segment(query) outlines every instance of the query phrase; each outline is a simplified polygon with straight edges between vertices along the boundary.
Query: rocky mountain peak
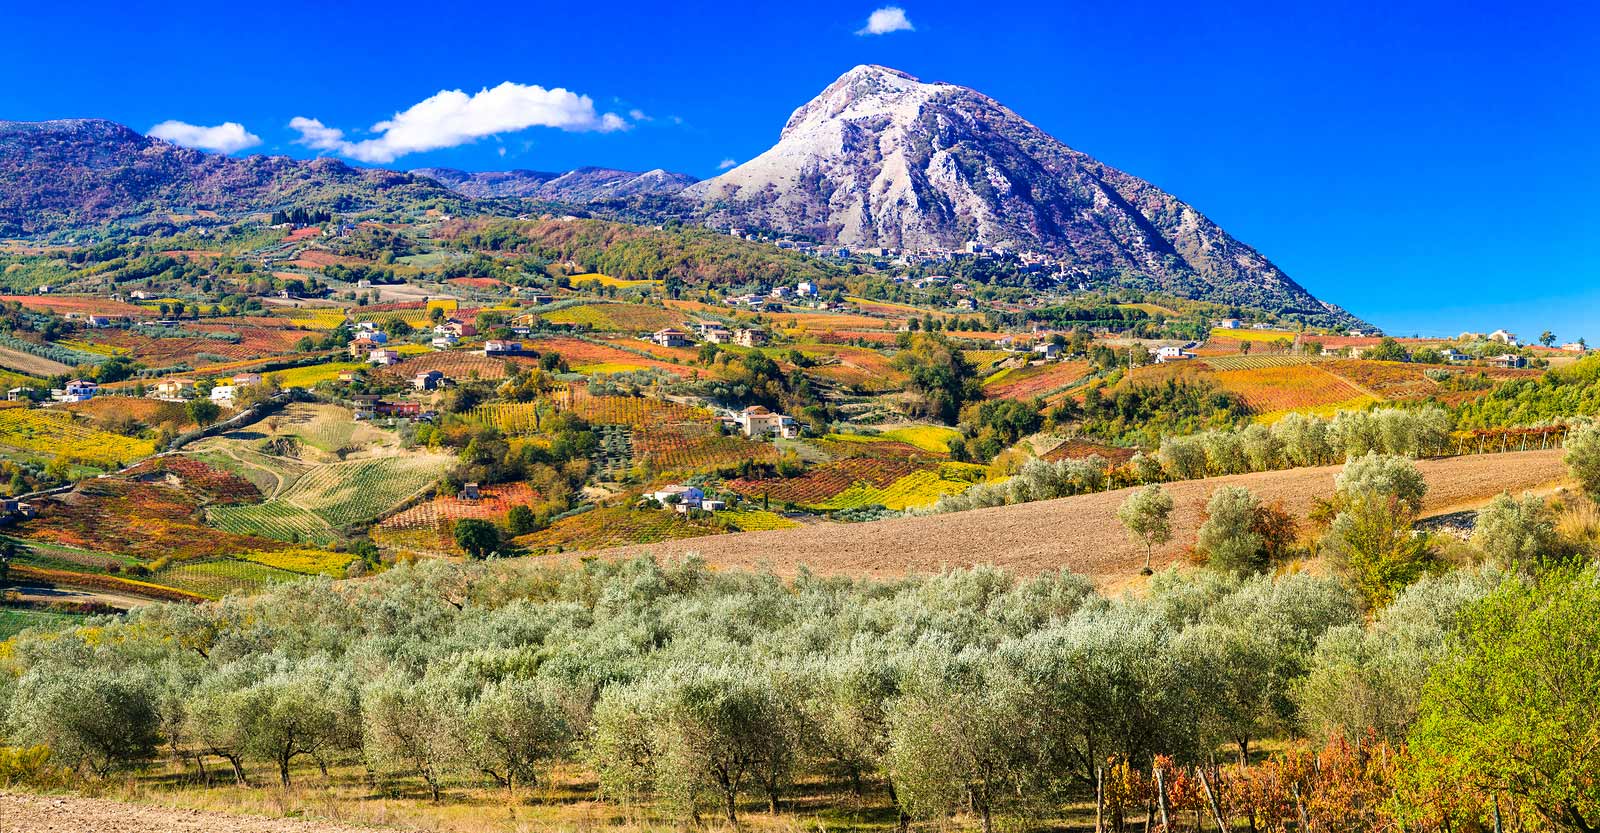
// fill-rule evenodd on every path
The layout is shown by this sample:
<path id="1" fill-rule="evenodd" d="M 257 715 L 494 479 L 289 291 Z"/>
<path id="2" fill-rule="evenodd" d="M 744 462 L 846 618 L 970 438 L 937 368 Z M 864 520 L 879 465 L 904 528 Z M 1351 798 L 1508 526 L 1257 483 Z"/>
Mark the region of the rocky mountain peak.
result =
<path id="1" fill-rule="evenodd" d="M 791 115 L 774 147 L 722 175 L 690 186 L 681 193 L 709 224 L 763 228 L 850 246 L 945 251 L 960 250 L 967 241 L 1054 254 L 1074 282 L 1131 284 L 1227 303 L 1239 303 L 1349 322 L 1348 315 L 1317 300 L 1266 259 L 1178 198 L 1071 148 L 984 94 L 955 84 L 925 82 L 905 72 L 864 64 L 845 73 Z"/>

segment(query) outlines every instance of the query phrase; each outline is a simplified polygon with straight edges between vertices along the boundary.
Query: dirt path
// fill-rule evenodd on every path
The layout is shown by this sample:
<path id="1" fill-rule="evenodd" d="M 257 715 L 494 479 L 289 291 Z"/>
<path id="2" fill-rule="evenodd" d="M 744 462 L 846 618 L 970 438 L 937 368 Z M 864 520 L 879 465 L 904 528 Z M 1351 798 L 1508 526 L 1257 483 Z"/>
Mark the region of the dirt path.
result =
<path id="1" fill-rule="evenodd" d="M 177 833 L 362 833 L 371 833 L 375 828 L 293 819 L 276 819 L 147 806 L 71 796 L 45 796 L 0 792 L 0 833 Z"/>
<path id="2" fill-rule="evenodd" d="M 151 599 L 90 589 L 85 589 L 63 586 L 27 585 L 6 586 L 6 592 L 15 594 L 20 600 L 34 602 L 100 603 L 125 610 L 153 603 Z"/>
<path id="3" fill-rule="evenodd" d="M 975 511 L 856 524 L 823 523 L 792 529 L 744 533 L 633 546 L 602 551 L 607 557 L 649 553 L 665 558 L 696 552 L 716 566 L 747 568 L 768 567 L 781 575 L 793 575 L 802 564 L 818 573 L 873 577 L 888 577 L 974 564 L 994 564 L 1025 574 L 1063 567 L 1088 576 L 1104 588 L 1136 576 L 1144 557 L 1130 542 L 1114 513 L 1131 490 L 1124 490 Z M 1547 490 L 1566 477 L 1560 449 L 1427 460 L 1418 464 L 1430 486 L 1424 514 L 1479 506 L 1500 491 Z M 1240 475 L 1166 484 L 1175 502 L 1172 542 L 1157 550 L 1152 564 L 1158 568 L 1179 559 L 1195 538 L 1207 499 L 1215 488 L 1242 484 L 1269 502 L 1281 501 L 1286 510 L 1303 518 L 1315 498 L 1331 496 L 1340 465 Z"/>

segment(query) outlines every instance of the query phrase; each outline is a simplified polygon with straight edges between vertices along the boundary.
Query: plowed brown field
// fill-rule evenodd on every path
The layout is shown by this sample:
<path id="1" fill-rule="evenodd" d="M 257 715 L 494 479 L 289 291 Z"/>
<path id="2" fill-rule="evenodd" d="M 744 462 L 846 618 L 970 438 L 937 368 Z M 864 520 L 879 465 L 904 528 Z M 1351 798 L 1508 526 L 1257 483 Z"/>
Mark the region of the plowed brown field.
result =
<path id="1" fill-rule="evenodd" d="M 0 792 L 0 833 L 182 833 L 363 833 L 372 833 L 373 827 L 356 827 L 326 822 L 231 815 L 182 809 L 149 806 L 70 796 L 46 796 Z"/>
<path id="2" fill-rule="evenodd" d="M 1135 576 L 1143 563 L 1143 552 L 1131 544 L 1114 513 L 1131 490 L 1123 490 L 974 511 L 855 524 L 820 523 L 792 529 L 742 533 L 604 550 L 606 556 L 627 556 L 646 552 L 663 558 L 698 552 L 714 565 L 733 568 L 769 568 L 781 575 L 793 575 L 802 564 L 817 573 L 888 577 L 974 564 L 995 564 L 1025 575 L 1063 567 L 1088 576 L 1101 586 L 1112 586 Z M 1477 507 L 1502 490 L 1519 491 L 1552 487 L 1567 477 L 1560 449 L 1420 461 L 1419 465 L 1430 486 L 1424 512 L 1433 514 Z M 1287 510 L 1303 517 L 1315 498 L 1331 496 L 1339 465 L 1184 481 L 1165 485 L 1175 502 L 1172 542 L 1156 551 L 1153 567 L 1175 562 L 1194 541 L 1209 494 L 1222 485 L 1243 485 L 1269 503 L 1280 501 Z"/>

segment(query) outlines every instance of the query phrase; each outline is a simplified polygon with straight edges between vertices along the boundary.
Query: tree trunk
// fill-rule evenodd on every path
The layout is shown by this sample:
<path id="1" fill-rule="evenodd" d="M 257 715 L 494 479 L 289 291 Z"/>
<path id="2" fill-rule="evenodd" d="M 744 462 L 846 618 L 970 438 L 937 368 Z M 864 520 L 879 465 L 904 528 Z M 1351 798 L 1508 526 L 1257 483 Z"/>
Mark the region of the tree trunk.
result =
<path id="1" fill-rule="evenodd" d="M 724 789 L 724 804 L 725 816 L 728 822 L 738 830 L 739 825 L 736 810 L 736 796 L 734 791 Z"/>
<path id="2" fill-rule="evenodd" d="M 991 810 L 987 802 L 984 802 L 981 809 L 982 827 L 983 833 L 993 833 L 993 826 Z"/>
<path id="3" fill-rule="evenodd" d="M 287 751 L 279 755 L 278 760 L 281 784 L 284 789 L 290 788 L 290 783 L 289 763 L 291 755 Z"/>
<path id="4" fill-rule="evenodd" d="M 1249 738 L 1241 738 L 1236 741 L 1238 748 L 1238 763 L 1241 770 L 1246 769 L 1248 765 L 1249 747 Z"/>
<path id="5" fill-rule="evenodd" d="M 906 833 L 909 829 L 910 818 L 899 801 L 892 779 L 885 777 L 885 788 L 889 798 L 894 805 L 897 813 L 896 829 L 897 833 Z"/>

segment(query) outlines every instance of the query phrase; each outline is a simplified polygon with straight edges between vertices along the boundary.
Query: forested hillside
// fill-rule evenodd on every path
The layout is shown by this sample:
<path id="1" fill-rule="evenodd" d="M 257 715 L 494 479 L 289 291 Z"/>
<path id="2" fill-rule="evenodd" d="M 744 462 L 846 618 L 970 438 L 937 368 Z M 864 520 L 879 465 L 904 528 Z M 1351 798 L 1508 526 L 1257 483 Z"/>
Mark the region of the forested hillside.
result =
<path id="1" fill-rule="evenodd" d="M 574 261 L 587 270 L 630 280 L 673 280 L 694 286 L 787 283 L 818 280 L 838 274 L 834 269 L 813 258 L 692 226 L 644 227 L 599 220 L 548 219 L 539 221 L 480 220 L 466 221 L 440 230 L 440 238 L 469 249 L 530 254 L 553 261 Z"/>

